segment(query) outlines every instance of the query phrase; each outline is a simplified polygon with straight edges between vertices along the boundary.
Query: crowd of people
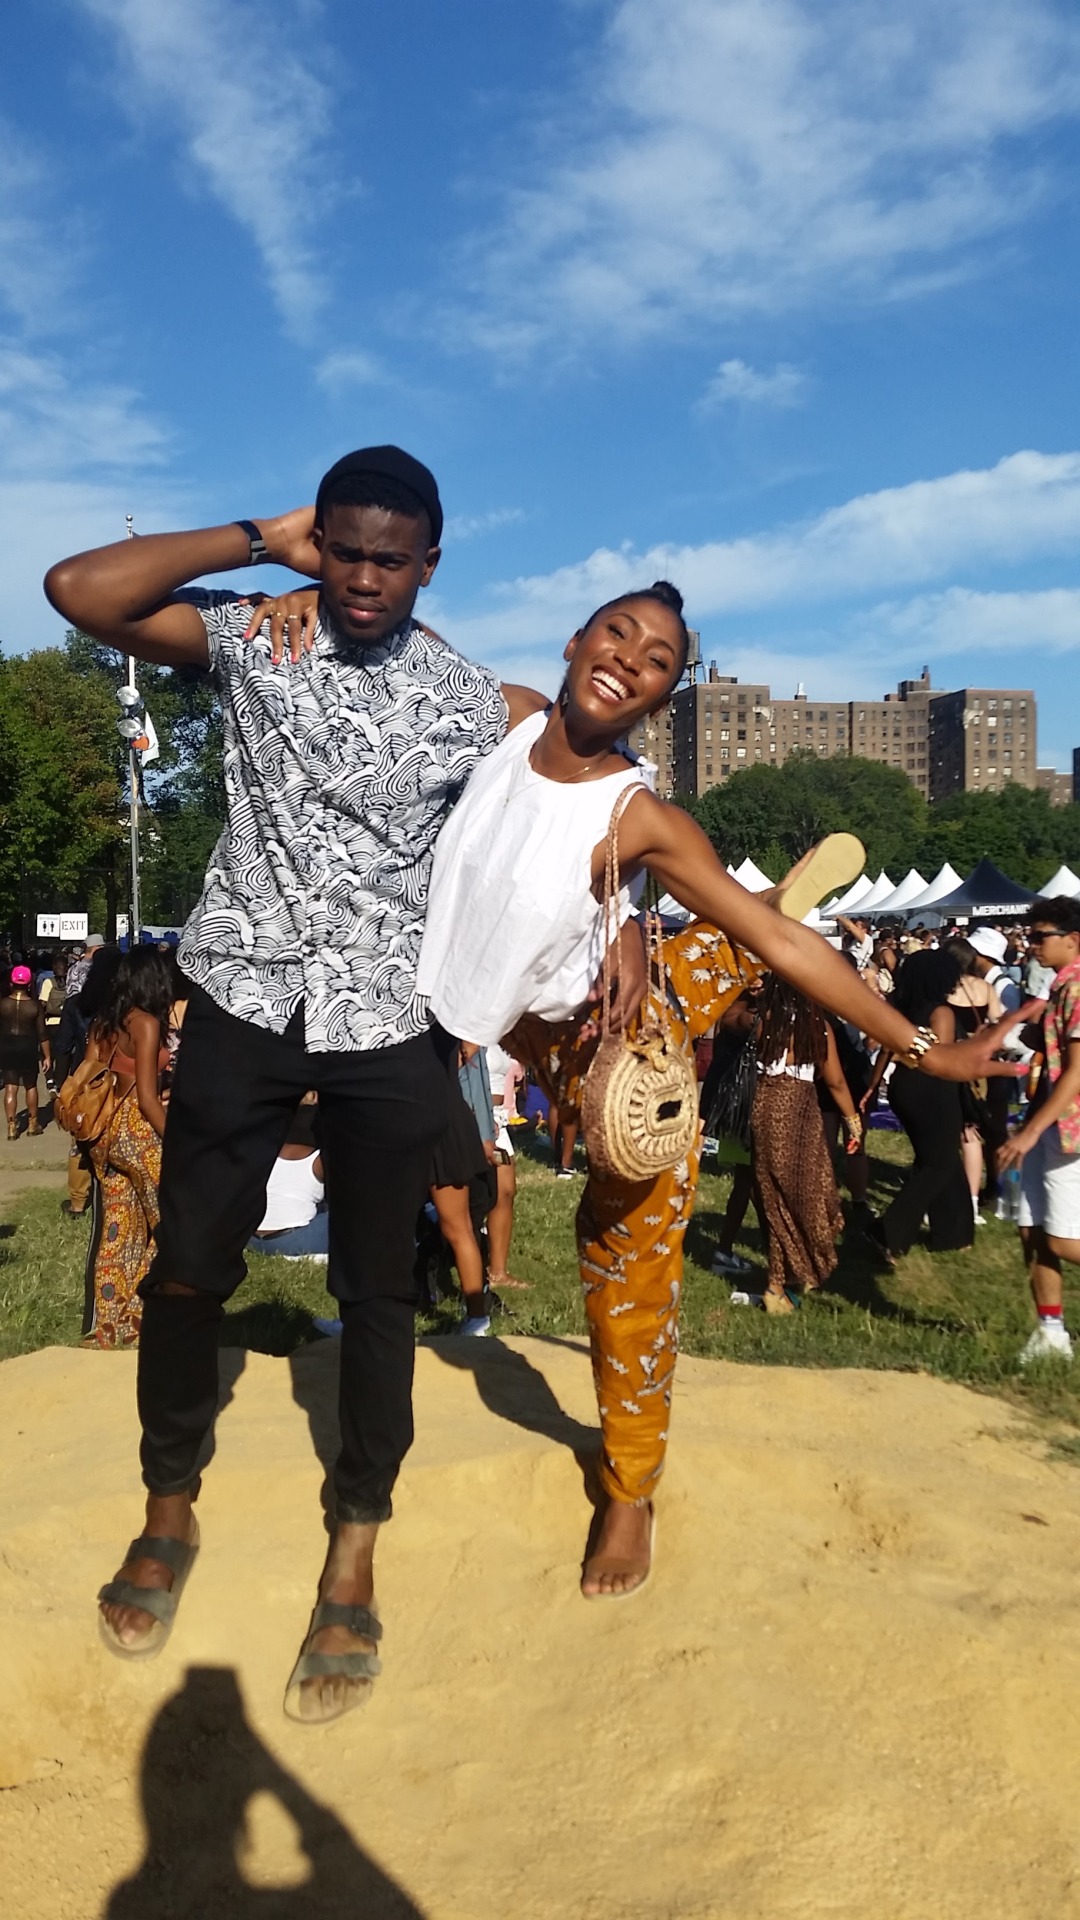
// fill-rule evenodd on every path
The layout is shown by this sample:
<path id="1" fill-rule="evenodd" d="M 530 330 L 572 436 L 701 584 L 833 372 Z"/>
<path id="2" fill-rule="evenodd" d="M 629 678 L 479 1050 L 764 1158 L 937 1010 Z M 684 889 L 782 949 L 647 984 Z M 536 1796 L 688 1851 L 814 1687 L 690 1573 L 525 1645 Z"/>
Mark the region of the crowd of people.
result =
<path id="1" fill-rule="evenodd" d="M 100 1635 L 112 1654 L 144 1659 L 165 1643 L 200 1543 L 195 1503 L 218 1395 L 218 1336 L 225 1303 L 244 1279 L 246 1249 L 317 1220 L 325 1195 L 327 1272 L 341 1339 L 334 1527 L 310 1621 L 285 1692 L 285 1712 L 308 1722 L 331 1720 L 363 1703 L 380 1668 L 373 1556 L 411 1435 L 417 1221 L 430 1205 L 455 1249 L 467 1333 L 489 1330 L 493 1279 L 507 1287 L 514 1184 L 509 1122 L 519 1068 L 547 1101 L 559 1176 L 572 1178 L 584 1083 L 615 1031 L 620 1047 L 659 1018 L 678 1052 L 742 1022 L 744 1198 L 755 1194 L 768 1234 L 767 1307 L 782 1312 L 831 1277 L 839 1219 L 825 1117 L 832 1102 L 854 1177 L 877 1066 L 917 1132 L 921 1095 L 940 1096 L 963 1175 L 960 1088 L 1016 1073 L 999 1055 L 1016 1015 L 962 1033 L 950 1000 L 963 968 L 938 948 L 907 957 L 888 991 L 872 944 L 843 955 L 801 923 L 829 885 L 829 850 L 810 853 L 767 900 L 739 888 L 688 814 L 658 800 L 622 742 L 639 719 L 662 708 L 685 670 L 689 639 L 678 592 L 665 581 L 622 593 L 587 615 L 565 646 L 563 683 L 554 702 L 466 662 L 412 615 L 441 558 L 442 509 L 434 476 L 400 448 L 350 453 L 322 478 L 313 510 L 125 542 L 59 563 L 45 582 L 54 605 L 77 627 L 134 656 L 212 672 L 224 715 L 227 822 L 178 955 L 184 976 L 183 1037 L 172 1061 L 177 989 L 136 953 L 120 964 L 90 1019 L 88 1043 L 117 1095 L 107 1132 L 91 1151 L 99 1185 L 123 1178 L 128 1212 L 123 1273 L 131 1329 L 136 1315 L 145 1529 L 99 1596 Z M 590 1151 L 577 1216 L 577 1243 L 602 1438 L 594 1488 L 600 1516 L 580 1584 L 588 1600 L 626 1598 L 649 1578 L 678 1351 L 683 1246 L 699 1175 L 700 1133 L 643 1179 Z M 271 607 L 191 583 L 269 558 L 320 583 Z M 631 923 L 646 875 L 695 917 L 660 940 L 651 974 Z M 920 1204 L 947 1238 L 959 1232 L 956 1180 L 940 1193 L 915 1161 L 920 1186 L 899 1222 L 881 1221 L 883 1257 L 893 1257 Z M 1031 1202 L 1032 1277 L 1051 1308 L 1062 1218 Z M 1051 1119 L 1077 1050 L 1068 1011 L 1045 1055 Z M 1054 923 L 1031 929 L 1059 983 L 1080 940 Z M 1029 1115 L 1009 1149 L 1052 1174 L 1046 1129 Z M 297 1110 L 317 1105 L 317 1134 L 295 1138 Z M 843 1064 L 875 1051 L 864 1091 Z M 297 1224 L 276 1204 L 288 1190 L 309 1215 Z M 479 1211 L 489 1259 L 474 1258 Z"/>

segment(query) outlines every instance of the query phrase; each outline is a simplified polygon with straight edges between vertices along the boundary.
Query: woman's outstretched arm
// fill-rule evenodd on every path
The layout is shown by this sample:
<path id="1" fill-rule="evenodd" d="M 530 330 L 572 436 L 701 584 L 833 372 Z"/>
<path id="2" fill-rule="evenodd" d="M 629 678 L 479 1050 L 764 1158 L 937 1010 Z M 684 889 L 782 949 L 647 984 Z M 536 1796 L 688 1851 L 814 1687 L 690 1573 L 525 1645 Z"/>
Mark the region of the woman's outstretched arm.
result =
<path id="1" fill-rule="evenodd" d="M 696 916 L 714 924 L 810 998 L 859 1027 L 897 1055 L 906 1055 L 916 1037 L 917 1028 L 883 999 L 869 991 L 840 955 L 819 935 L 782 915 L 743 888 L 728 875 L 705 834 L 683 810 L 641 793 L 629 803 L 619 828 L 620 858 L 625 869 L 645 867 L 660 884 Z M 1019 1011 L 999 1027 L 986 1026 L 971 1040 L 931 1047 L 920 1062 L 923 1071 L 943 1079 L 968 1080 L 995 1070 L 991 1057 L 1020 1016 Z"/>

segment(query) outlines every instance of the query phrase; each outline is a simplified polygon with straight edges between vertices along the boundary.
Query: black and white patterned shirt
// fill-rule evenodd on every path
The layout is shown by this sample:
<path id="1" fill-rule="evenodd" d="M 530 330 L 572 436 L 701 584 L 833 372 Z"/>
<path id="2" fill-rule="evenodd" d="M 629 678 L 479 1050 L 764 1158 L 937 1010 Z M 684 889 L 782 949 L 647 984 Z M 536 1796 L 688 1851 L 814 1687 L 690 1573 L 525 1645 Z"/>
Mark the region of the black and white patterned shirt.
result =
<path id="1" fill-rule="evenodd" d="M 178 957 L 185 974 L 229 1014 L 280 1033 L 302 1000 L 308 1051 L 370 1050 L 393 1045 L 424 1031 L 429 1019 L 414 990 L 434 839 L 478 760 L 503 739 L 509 715 L 496 677 L 408 621 L 383 644 L 352 652 L 319 625 L 313 649 L 296 664 L 272 665 L 267 635 L 245 641 L 251 604 L 227 592 L 188 592 L 206 625 L 211 669 L 223 706 L 226 825 L 210 861 L 202 896 L 183 933 Z"/>

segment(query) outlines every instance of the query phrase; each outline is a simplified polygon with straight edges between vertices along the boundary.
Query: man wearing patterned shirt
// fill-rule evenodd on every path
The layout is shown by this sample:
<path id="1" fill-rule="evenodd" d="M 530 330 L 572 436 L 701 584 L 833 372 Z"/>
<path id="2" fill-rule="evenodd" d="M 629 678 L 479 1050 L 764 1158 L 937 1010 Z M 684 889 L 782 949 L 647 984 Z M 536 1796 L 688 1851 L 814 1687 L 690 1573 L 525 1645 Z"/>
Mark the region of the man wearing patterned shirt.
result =
<path id="1" fill-rule="evenodd" d="M 1036 900 L 1030 911 L 1029 941 L 1042 963 L 1054 973 L 1041 1035 L 1046 1065 L 1024 1124 L 1009 1139 L 999 1153 L 999 1168 L 1021 1167 L 1022 1186 L 1019 1228 L 1039 1323 L 1020 1356 L 1022 1363 L 1054 1355 L 1069 1361 L 1072 1357 L 1072 1341 L 1063 1321 L 1061 1260 L 1080 1264 L 1080 902 L 1063 896 Z"/>
<path id="2" fill-rule="evenodd" d="M 217 1407 L 217 1341 L 224 1304 L 244 1278 L 243 1249 L 262 1216 L 267 1179 L 302 1093 L 317 1088 L 330 1220 L 331 1280 L 343 1322 L 340 1404 L 342 1450 L 335 1468 L 336 1523 L 308 1636 L 286 1693 L 286 1711 L 309 1721 L 338 1717 L 370 1690 L 381 1629 L 372 1611 L 374 1540 L 412 1434 L 413 1229 L 447 1111 L 446 1038 L 431 1027 L 414 987 L 433 841 L 475 764 L 503 738 L 509 714 L 533 712 L 543 699 L 467 662 L 411 618 L 416 595 L 437 568 L 443 512 L 432 473 L 402 450 L 383 446 L 345 456 L 321 481 L 315 507 L 270 520 L 130 540 L 59 563 L 45 580 L 49 599 L 75 625 L 126 653 L 164 665 L 209 667 L 224 709 L 226 822 L 178 956 L 193 985 L 165 1131 L 157 1253 L 145 1284 L 138 1381 L 143 1478 L 148 1490 L 145 1531 L 100 1597 L 104 1641 L 126 1656 L 154 1652 L 166 1636 L 199 1538 L 193 1511 L 199 1461 Z M 182 591 L 193 579 L 265 559 L 320 579 L 319 620 L 313 647 L 292 664 L 276 664 L 267 637 L 246 640 L 252 605 L 229 594 Z"/>

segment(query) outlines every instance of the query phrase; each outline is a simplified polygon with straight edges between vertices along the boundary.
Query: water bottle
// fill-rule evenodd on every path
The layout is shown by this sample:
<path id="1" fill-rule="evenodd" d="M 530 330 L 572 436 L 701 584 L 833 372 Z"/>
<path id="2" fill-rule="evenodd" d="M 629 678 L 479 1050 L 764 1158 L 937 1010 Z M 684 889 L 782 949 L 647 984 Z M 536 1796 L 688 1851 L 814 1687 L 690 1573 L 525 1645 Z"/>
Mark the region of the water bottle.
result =
<path id="1" fill-rule="evenodd" d="M 1022 1188 L 1022 1179 L 1021 1170 L 1017 1165 L 1008 1169 L 1003 1178 L 1003 1218 L 1007 1221 L 1015 1223 L 1019 1219 Z"/>

